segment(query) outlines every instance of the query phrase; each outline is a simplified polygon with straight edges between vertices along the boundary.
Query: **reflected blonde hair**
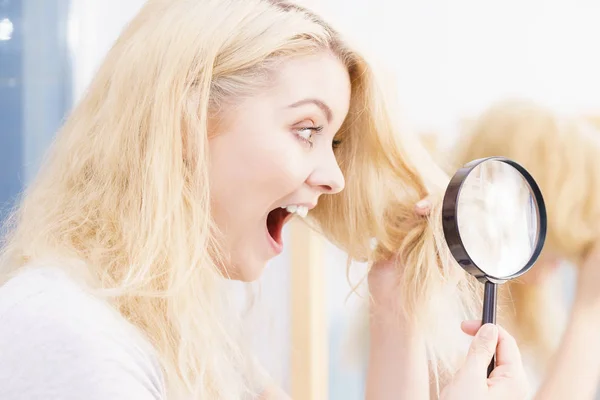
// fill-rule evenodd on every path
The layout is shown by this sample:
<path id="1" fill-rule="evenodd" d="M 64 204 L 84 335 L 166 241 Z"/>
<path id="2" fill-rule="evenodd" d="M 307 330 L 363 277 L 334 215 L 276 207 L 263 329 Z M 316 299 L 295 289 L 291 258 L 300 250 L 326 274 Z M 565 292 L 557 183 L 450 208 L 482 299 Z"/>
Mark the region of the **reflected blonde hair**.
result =
<path id="1" fill-rule="evenodd" d="M 249 96 L 266 84 L 282 60 L 323 51 L 333 51 L 348 68 L 352 83 L 351 110 L 338 135 L 345 141 L 336 154 L 348 184 L 343 193 L 325 197 L 313 214 L 313 225 L 357 260 L 376 261 L 398 254 L 399 264 L 406 267 L 397 291 L 416 327 L 429 338 L 433 353 L 445 360 L 451 345 L 429 333 L 439 323 L 436 313 L 442 293 L 469 306 L 473 291 L 461 270 L 451 263 L 441 236 L 440 207 L 436 205 L 429 221 L 414 214 L 414 202 L 432 192 L 439 199 L 448 179 L 432 162 L 415 139 L 401 133 L 371 69 L 357 53 L 349 49 L 334 30 L 310 11 L 279 0 L 149 0 L 116 41 L 87 91 L 62 128 L 41 173 L 27 191 L 13 218 L 3 252 L 2 268 L 7 277 L 32 261 L 50 258 L 84 260 L 91 285 L 109 296 L 110 303 L 145 335 L 158 352 L 170 394 L 205 399 L 239 399 L 262 389 L 254 387 L 255 367 L 241 344 L 237 321 L 227 322 L 225 316 L 234 315 L 223 288 L 224 279 L 218 268 L 224 257 L 211 216 L 208 164 L 209 117 L 242 96 Z M 374 251 L 369 244 L 373 237 L 380 243 Z"/>
<path id="2" fill-rule="evenodd" d="M 505 156 L 522 164 L 533 176 L 540 187 L 546 203 L 548 222 L 548 229 L 544 252 L 549 251 L 578 264 L 592 245 L 600 238 L 600 228 L 597 223 L 600 217 L 600 134 L 587 122 L 582 119 L 561 115 L 546 107 L 525 99 L 510 99 L 493 104 L 458 140 L 455 162 L 458 166 L 474 159 L 492 156 Z M 505 311 L 505 320 L 524 347 L 531 349 L 543 368 L 557 345 L 564 320 L 564 310 L 557 304 L 550 280 L 537 284 L 515 282 L 507 284 L 511 305 Z"/>

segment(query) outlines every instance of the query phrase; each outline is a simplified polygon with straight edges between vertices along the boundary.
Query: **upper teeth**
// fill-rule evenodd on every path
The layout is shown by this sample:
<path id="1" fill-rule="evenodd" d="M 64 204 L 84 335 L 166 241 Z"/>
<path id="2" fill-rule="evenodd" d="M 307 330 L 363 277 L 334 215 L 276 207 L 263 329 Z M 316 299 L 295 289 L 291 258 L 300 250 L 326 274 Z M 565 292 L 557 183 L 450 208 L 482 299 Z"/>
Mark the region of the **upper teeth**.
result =
<path id="1" fill-rule="evenodd" d="M 289 206 L 281 207 L 285 209 L 290 213 L 294 213 L 302 217 L 306 217 L 308 213 L 308 207 L 304 206 L 296 205 L 287 205 Z"/>

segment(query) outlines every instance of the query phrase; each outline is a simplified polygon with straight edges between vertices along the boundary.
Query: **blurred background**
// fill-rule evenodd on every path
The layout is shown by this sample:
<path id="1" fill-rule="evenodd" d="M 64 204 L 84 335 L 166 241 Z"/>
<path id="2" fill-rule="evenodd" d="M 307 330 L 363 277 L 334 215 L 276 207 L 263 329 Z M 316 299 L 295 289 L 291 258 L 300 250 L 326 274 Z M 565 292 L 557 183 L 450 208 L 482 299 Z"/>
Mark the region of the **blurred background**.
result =
<path id="1" fill-rule="evenodd" d="M 591 116 L 600 115 L 600 53 L 597 48 L 600 37 L 600 3 L 596 0 L 505 0 L 501 1 L 457 0 L 386 1 L 382 0 L 314 0 L 303 2 L 321 13 L 393 73 L 405 122 L 440 150 L 453 144 L 464 125 L 496 101 L 512 97 L 527 97 L 566 113 Z M 3 213 L 39 168 L 41 158 L 65 116 L 81 96 L 103 57 L 124 26 L 145 1 L 138 0 L 0 0 L 0 202 Z M 311 278 L 323 284 L 322 309 L 324 317 L 326 352 L 321 359 L 327 363 L 325 378 L 329 399 L 363 399 L 365 365 L 361 360 L 364 344 L 349 333 L 364 322 L 355 318 L 361 303 L 355 297 L 347 298 L 350 288 L 346 278 L 346 256 L 332 245 L 325 243 L 309 251 L 317 255 L 319 276 Z M 258 354 L 277 380 L 289 391 L 293 380 L 292 308 L 294 302 L 312 301 L 299 295 L 292 299 L 294 257 L 287 251 L 272 262 L 256 291 L 257 304 L 249 320 L 259 330 L 255 342 Z M 358 265 L 352 268 L 353 279 L 359 279 L 365 267 Z"/>

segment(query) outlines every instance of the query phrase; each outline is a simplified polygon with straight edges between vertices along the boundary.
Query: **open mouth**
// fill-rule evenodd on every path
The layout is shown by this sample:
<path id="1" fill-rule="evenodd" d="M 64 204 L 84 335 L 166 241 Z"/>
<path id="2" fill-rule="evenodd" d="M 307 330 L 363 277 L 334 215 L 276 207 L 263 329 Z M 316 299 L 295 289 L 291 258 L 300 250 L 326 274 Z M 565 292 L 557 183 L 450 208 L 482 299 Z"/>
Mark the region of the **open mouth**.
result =
<path id="1" fill-rule="evenodd" d="M 283 246 L 282 235 L 282 230 L 285 223 L 294 215 L 283 208 L 279 207 L 268 213 L 267 219 L 267 228 L 268 232 L 271 237 L 279 246 Z"/>

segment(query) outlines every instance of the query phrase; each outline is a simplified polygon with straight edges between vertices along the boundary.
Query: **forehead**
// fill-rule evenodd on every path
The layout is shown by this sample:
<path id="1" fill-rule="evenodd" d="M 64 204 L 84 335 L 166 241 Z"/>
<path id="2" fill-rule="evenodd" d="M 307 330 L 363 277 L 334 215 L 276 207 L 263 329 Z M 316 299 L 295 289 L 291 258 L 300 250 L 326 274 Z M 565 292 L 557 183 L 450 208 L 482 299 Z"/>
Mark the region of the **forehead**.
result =
<path id="1" fill-rule="evenodd" d="M 283 63 L 274 78 L 274 84 L 269 91 L 271 95 L 276 97 L 287 104 L 292 104 L 303 99 L 319 99 L 331 108 L 334 120 L 344 119 L 349 107 L 351 88 L 349 73 L 344 64 L 334 55 L 328 52 L 324 52 L 308 56 L 300 57 L 287 60 Z"/>

